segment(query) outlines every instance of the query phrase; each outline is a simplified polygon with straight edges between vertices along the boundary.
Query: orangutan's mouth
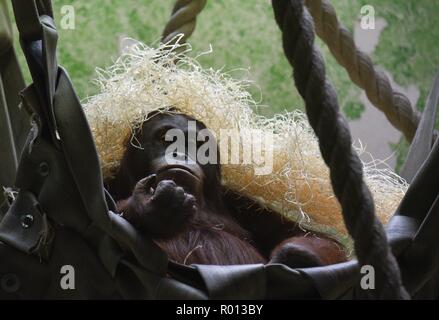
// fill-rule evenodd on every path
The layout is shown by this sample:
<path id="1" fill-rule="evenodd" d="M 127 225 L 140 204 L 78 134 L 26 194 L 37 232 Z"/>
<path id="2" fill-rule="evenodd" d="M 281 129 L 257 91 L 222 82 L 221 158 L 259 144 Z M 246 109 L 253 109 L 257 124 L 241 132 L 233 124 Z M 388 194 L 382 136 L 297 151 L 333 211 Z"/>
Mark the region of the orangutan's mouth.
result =
<path id="1" fill-rule="evenodd" d="M 175 182 L 179 186 L 183 188 L 186 192 L 196 196 L 200 193 L 200 188 L 202 185 L 202 179 L 196 175 L 193 170 L 184 166 L 178 165 L 171 165 L 159 169 L 157 172 L 157 179 L 156 183 L 165 180 L 171 180 Z"/>
<path id="2" fill-rule="evenodd" d="M 190 175 L 194 178 L 200 180 L 200 177 L 190 168 L 186 166 L 180 165 L 174 164 L 176 165 L 171 165 L 165 166 L 157 170 L 157 176 L 161 175 L 163 173 L 168 171 L 175 172 L 183 172 Z"/>

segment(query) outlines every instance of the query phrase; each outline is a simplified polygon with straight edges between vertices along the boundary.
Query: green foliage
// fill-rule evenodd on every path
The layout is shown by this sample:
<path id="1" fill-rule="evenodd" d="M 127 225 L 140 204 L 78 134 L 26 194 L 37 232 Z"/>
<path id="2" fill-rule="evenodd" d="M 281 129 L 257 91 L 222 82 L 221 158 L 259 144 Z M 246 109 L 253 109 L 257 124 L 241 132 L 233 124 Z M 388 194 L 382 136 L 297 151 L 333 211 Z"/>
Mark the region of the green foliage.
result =
<path id="1" fill-rule="evenodd" d="M 276 113 L 303 107 L 303 103 L 295 88 L 291 77 L 292 71 L 283 55 L 279 30 L 275 24 L 270 1 L 210 0 L 198 20 L 196 30 L 190 41 L 194 48 L 194 53 L 205 51 L 212 45 L 213 53 L 201 57 L 200 61 L 205 67 L 222 68 L 226 71 L 244 68 L 247 72 L 233 73 L 253 80 L 255 85 L 249 90 L 261 104 L 267 106 L 260 109 L 261 114 L 270 116 Z M 54 0 L 54 9 L 58 25 L 61 18 L 60 8 L 64 5 L 74 5 L 76 17 L 76 28 L 72 30 L 59 29 L 59 59 L 69 72 L 80 97 L 84 98 L 97 92 L 98 88 L 92 82 L 95 67 L 108 67 L 118 55 L 118 41 L 121 36 L 127 36 L 151 44 L 159 40 L 161 32 L 170 15 L 174 0 L 92 0 Z M 434 76 L 439 67 L 439 20 L 436 16 L 439 11 L 439 1 L 425 0 L 332 0 L 340 20 L 351 30 L 359 17 L 361 7 L 366 4 L 374 6 L 377 17 L 382 17 L 387 21 L 388 25 L 381 35 L 380 42 L 372 58 L 377 63 L 394 75 L 396 81 L 403 86 L 414 84 L 421 89 L 421 98 L 417 106 L 421 110 Z M 349 118 L 354 119 L 359 117 L 363 108 L 359 105 L 358 98 L 360 91 L 350 80 L 344 70 L 340 67 L 322 42 L 318 40 L 327 64 L 327 73 L 337 90 L 341 107 Z"/>
<path id="2" fill-rule="evenodd" d="M 363 103 L 350 101 L 343 106 L 343 111 L 348 119 L 351 120 L 356 120 L 361 118 L 361 116 L 365 109 L 364 105 L 362 104 Z"/>

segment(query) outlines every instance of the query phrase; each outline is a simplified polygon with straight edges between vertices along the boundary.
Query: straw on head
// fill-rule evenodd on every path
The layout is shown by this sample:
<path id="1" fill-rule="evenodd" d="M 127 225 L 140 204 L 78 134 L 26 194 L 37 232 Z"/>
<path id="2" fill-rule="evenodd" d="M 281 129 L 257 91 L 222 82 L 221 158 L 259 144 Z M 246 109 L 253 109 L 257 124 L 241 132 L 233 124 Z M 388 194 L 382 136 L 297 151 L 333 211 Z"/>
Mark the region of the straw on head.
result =
<path id="1" fill-rule="evenodd" d="M 92 130 L 100 158 L 105 179 L 110 179 L 118 169 L 121 158 L 128 143 L 137 144 L 132 138 L 134 129 L 141 125 L 152 111 L 171 112 L 170 107 L 201 121 L 210 129 L 222 146 L 221 129 L 237 130 L 239 141 L 241 160 L 243 146 L 254 146 L 264 140 L 264 136 L 270 135 L 274 142 L 261 151 L 264 155 L 272 154 L 272 172 L 267 175 L 256 175 L 255 170 L 261 163 L 234 164 L 226 163 L 222 165 L 223 183 L 226 187 L 256 200 L 261 204 L 282 213 L 286 218 L 295 220 L 309 228 L 336 232 L 343 237 L 346 233 L 338 202 L 333 194 L 328 171 L 321 157 L 317 141 L 303 113 L 298 111 L 275 116 L 269 119 L 257 115 L 253 110 L 257 105 L 246 89 L 248 82 L 238 81 L 223 73 L 210 69 L 203 69 L 196 60 L 186 55 L 190 48 L 187 44 L 183 53 L 177 54 L 173 52 L 178 43 L 173 45 L 163 44 L 155 49 L 140 43 L 130 48 L 108 70 L 99 70 L 97 80 L 101 87 L 101 93 L 90 98 L 84 107 Z M 377 170 L 375 162 L 364 164 L 365 179 L 373 194 L 380 219 L 385 224 L 397 207 L 408 185 L 390 170 Z M 226 143 L 226 149 L 221 151 L 222 158 L 231 153 L 232 143 Z M 254 132 L 260 133 L 256 140 Z"/>

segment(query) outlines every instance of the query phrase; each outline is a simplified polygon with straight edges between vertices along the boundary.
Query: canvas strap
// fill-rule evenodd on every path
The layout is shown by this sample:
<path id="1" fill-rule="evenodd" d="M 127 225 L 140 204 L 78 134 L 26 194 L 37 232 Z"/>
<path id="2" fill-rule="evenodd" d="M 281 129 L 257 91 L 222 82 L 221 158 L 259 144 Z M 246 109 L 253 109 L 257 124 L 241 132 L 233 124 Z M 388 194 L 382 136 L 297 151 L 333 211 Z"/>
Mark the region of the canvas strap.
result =
<path id="1" fill-rule="evenodd" d="M 0 203 L 4 203 L 3 191 L 2 187 L 10 187 L 14 184 L 16 172 L 18 164 L 18 159 L 26 138 L 27 133 L 29 129 L 28 113 L 20 107 L 19 93 L 25 86 L 23 78 L 13 46 L 11 25 L 5 0 L 0 0 L 0 151 Z"/>

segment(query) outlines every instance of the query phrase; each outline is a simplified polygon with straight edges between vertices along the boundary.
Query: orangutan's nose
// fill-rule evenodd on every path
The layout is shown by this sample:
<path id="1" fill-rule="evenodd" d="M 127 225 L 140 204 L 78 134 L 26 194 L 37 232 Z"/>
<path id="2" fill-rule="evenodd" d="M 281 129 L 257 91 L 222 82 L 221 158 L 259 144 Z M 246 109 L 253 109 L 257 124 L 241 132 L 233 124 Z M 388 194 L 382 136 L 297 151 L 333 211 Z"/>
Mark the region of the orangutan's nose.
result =
<path id="1" fill-rule="evenodd" d="M 173 159 L 175 159 L 177 161 L 186 161 L 188 160 L 188 156 L 184 153 L 174 151 L 173 154 Z"/>
<path id="2" fill-rule="evenodd" d="M 185 153 L 174 151 L 171 155 L 166 158 L 168 164 L 178 164 L 195 165 L 197 164 L 196 160 L 189 156 Z"/>

